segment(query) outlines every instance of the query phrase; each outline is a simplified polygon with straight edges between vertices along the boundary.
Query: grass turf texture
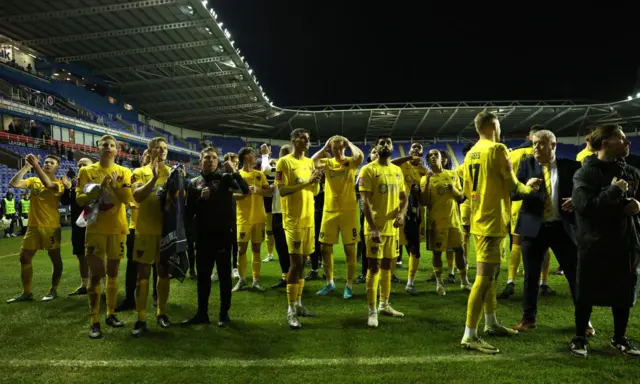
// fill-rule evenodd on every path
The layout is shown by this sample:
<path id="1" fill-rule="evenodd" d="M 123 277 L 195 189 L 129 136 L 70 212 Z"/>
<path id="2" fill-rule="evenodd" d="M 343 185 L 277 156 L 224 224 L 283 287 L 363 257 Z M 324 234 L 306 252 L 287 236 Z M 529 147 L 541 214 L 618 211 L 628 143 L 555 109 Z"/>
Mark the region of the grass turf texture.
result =
<path id="1" fill-rule="evenodd" d="M 319 317 L 303 320 L 303 330 L 291 332 L 286 322 L 286 291 L 271 289 L 262 294 L 246 291 L 234 294 L 230 313 L 233 323 L 229 328 L 219 329 L 215 325 L 161 329 L 154 322 L 155 317 L 150 306 L 148 323 L 151 331 L 140 338 L 131 337 L 130 331 L 136 319 L 135 311 L 118 314 L 127 326 L 121 330 L 104 326 L 104 299 L 101 305 L 104 339 L 91 341 L 88 337 L 88 305 L 86 296 L 66 297 L 79 283 L 77 260 L 71 253 L 70 230 L 64 230 L 62 251 L 65 267 L 57 299 L 46 304 L 39 301 L 49 288 L 51 267 L 47 254 L 41 251 L 34 258 L 34 303 L 0 304 L 0 382 L 93 382 L 134 382 L 139 383 L 216 381 L 221 382 L 342 382 L 349 383 L 398 382 L 407 383 L 431 381 L 470 382 L 630 382 L 638 378 L 638 361 L 620 355 L 608 345 L 613 327 L 610 309 L 595 309 L 592 319 L 598 335 L 591 341 L 592 352 L 586 361 L 570 356 L 567 345 L 573 334 L 573 307 L 564 277 L 550 276 L 550 283 L 559 296 L 540 298 L 538 329 L 510 339 L 486 337 L 503 352 L 495 357 L 462 350 L 459 345 L 464 327 L 467 295 L 457 286 L 448 285 L 447 297 L 436 296 L 434 283 L 425 283 L 431 269 L 430 254 L 424 253 L 416 285 L 421 292 L 419 297 L 411 297 L 405 293 L 407 256 L 403 268 L 397 271 L 403 283 L 392 285 L 392 306 L 406 314 L 401 320 L 381 316 L 379 329 L 368 329 L 366 325 L 367 308 L 364 284 L 354 284 L 354 300 L 342 300 L 345 270 L 342 246 L 335 246 L 335 274 L 338 291 L 328 297 L 317 297 L 314 293 L 324 285 L 324 281 L 306 282 L 303 303 Z M 0 298 L 5 300 L 21 293 L 18 254 L 21 238 L 0 240 Z M 172 282 L 168 310 L 169 318 L 177 323 L 194 314 L 196 307 L 196 282 L 188 279 L 184 283 Z M 520 319 L 522 275 L 518 274 L 516 296 L 508 301 L 499 301 L 498 318 L 505 325 L 513 325 Z M 262 282 L 265 287 L 276 282 L 280 274 L 278 262 L 262 263 Z M 216 320 L 219 300 L 217 284 L 213 283 L 210 318 Z M 638 314 L 633 309 L 628 336 L 637 336 Z M 119 288 L 123 296 L 125 263 L 124 259 L 120 269 Z M 499 290 L 503 289 L 506 279 L 506 265 L 502 267 Z"/>

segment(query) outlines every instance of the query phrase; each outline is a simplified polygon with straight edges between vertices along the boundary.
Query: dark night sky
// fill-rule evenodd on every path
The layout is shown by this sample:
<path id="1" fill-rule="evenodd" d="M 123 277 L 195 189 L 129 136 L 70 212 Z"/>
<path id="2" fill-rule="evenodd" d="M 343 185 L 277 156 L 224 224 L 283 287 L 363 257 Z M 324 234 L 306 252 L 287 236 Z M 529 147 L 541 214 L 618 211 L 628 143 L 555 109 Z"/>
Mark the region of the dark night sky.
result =
<path id="1" fill-rule="evenodd" d="M 378 7 L 371 2 L 351 0 L 334 1 L 302 0 L 213 0 L 214 8 L 252 68 L 268 96 L 279 106 L 392 102 L 563 99 L 601 101 L 624 100 L 636 84 L 640 62 L 640 20 L 632 20 L 635 13 L 631 8 L 589 10 L 586 4 L 562 8 L 563 2 L 557 1 L 554 6 L 523 4 L 520 9 L 515 1 L 505 12 L 501 6 L 470 8 L 462 2 L 452 2 L 445 8 L 438 2 L 384 1 Z"/>

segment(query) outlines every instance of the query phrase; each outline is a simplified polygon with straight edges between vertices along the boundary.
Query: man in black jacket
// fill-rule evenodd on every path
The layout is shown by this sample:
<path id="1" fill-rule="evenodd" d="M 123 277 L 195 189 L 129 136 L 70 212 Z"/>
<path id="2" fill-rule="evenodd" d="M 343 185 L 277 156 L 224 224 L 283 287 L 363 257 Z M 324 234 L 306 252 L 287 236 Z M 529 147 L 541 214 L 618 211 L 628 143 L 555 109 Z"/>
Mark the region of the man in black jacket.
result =
<path id="1" fill-rule="evenodd" d="M 534 178 L 538 178 L 544 181 L 545 188 L 526 196 L 521 196 L 512 192 L 512 200 L 522 200 L 522 205 L 519 211 L 515 230 L 522 238 L 522 252 L 525 274 L 523 292 L 523 319 L 513 328 L 521 332 L 536 328 L 537 304 L 541 269 L 548 249 L 552 249 L 568 281 L 572 296 L 575 297 L 577 253 L 575 234 L 575 222 L 571 200 L 573 174 L 580 168 L 580 163 L 569 159 L 557 159 L 556 154 L 556 137 L 550 130 L 539 130 L 532 135 L 533 155 L 520 161 L 516 177 L 522 182 Z"/>
<path id="2" fill-rule="evenodd" d="M 77 182 L 73 174 L 72 181 L 72 187 L 66 190 L 64 195 L 69 194 L 70 199 L 72 232 L 71 236 L 72 248 L 73 254 L 78 258 L 80 275 L 81 277 L 81 285 L 79 287 L 69 294 L 69 296 L 86 295 L 89 282 L 89 270 L 87 262 L 85 258 L 85 241 L 86 227 L 80 227 L 76 225 L 76 222 L 82 212 L 83 208 L 76 203 L 76 194 L 75 189 Z M 78 170 L 85 166 L 88 166 L 92 164 L 91 160 L 87 158 L 81 158 L 77 164 Z"/>
<path id="3" fill-rule="evenodd" d="M 575 173 L 572 201 L 576 214 L 578 251 L 575 322 L 577 335 L 570 344 L 571 354 L 585 358 L 588 352 L 585 332 L 593 306 L 612 307 L 615 334 L 611 341 L 611 345 L 625 355 L 640 357 L 640 351 L 625 337 L 631 308 L 635 303 L 640 292 L 640 201 L 640 171 L 620 160 L 629 155 L 629 143 L 620 126 L 613 124 L 596 128 L 590 135 L 592 148 L 598 153 L 586 158 L 581 169 Z"/>
<path id="4" fill-rule="evenodd" d="M 218 155 L 213 147 L 203 149 L 200 155 L 202 174 L 190 181 L 187 192 L 186 216 L 187 226 L 192 225 L 196 230 L 196 254 L 198 309 L 195 315 L 182 323 L 188 325 L 209 323 L 208 304 L 211 288 L 211 275 L 215 262 L 220 280 L 220 291 L 221 301 L 218 322 L 218 326 L 222 327 L 230 322 L 228 314 L 231 304 L 231 291 L 232 287 L 231 270 L 231 250 L 234 239 L 235 217 L 232 187 L 236 184 L 244 195 L 249 193 L 249 187 L 229 160 L 224 163 L 222 169 L 218 169 Z"/>

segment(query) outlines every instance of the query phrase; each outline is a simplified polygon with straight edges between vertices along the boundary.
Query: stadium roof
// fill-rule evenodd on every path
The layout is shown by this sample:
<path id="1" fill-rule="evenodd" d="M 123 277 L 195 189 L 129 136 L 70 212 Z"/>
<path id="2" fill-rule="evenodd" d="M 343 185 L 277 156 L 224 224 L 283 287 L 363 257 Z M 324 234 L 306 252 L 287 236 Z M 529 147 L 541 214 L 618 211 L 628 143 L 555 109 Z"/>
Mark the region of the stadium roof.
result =
<path id="1" fill-rule="evenodd" d="M 339 133 L 355 140 L 371 139 L 382 134 L 391 134 L 397 139 L 432 138 L 451 139 L 474 136 L 473 117 L 482 110 L 496 111 L 502 117 L 505 135 L 522 136 L 532 124 L 545 124 L 562 136 L 574 135 L 602 122 L 616 122 L 631 130 L 636 130 L 640 123 L 640 103 L 638 99 L 606 104 L 580 104 L 569 101 L 508 101 L 342 105 L 281 108 L 273 106 L 262 90 L 254 74 L 217 15 L 207 9 L 202 0 L 85 0 L 27 1 L 9 0 L 0 17 L 0 32 L 9 37 L 14 45 L 55 62 L 77 62 L 105 79 L 118 91 L 152 118 L 178 126 L 220 134 L 287 139 L 290 129 L 300 127 L 308 129 L 315 139 L 324 139 Z"/>

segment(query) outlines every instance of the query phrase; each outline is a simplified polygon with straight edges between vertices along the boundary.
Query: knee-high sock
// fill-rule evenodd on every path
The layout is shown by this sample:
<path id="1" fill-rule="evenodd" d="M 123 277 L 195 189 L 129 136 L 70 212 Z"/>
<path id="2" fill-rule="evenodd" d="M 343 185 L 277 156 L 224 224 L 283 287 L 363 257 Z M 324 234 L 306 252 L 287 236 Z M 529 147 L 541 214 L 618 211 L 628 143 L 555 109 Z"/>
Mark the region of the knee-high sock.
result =
<path id="1" fill-rule="evenodd" d="M 469 296 L 467 308 L 466 325 L 468 328 L 477 329 L 482 314 L 485 301 L 485 297 L 491 289 L 491 278 L 486 276 L 476 276 L 475 282 Z"/>
<path id="2" fill-rule="evenodd" d="M 521 249 L 521 245 L 517 244 L 513 244 L 511 249 L 508 267 L 508 280 L 510 281 L 515 279 L 521 260 L 522 251 Z"/>
<path id="3" fill-rule="evenodd" d="M 30 264 L 21 264 L 21 277 L 23 288 L 23 292 L 27 294 L 32 293 L 32 286 L 33 270 L 31 262 Z"/>
<path id="4" fill-rule="evenodd" d="M 450 274 L 453 273 L 454 263 L 454 252 L 452 251 L 446 251 L 446 255 L 448 270 Z"/>
<path id="5" fill-rule="evenodd" d="M 484 297 L 484 310 L 485 314 L 495 314 L 497 309 L 497 281 L 494 279 L 492 279 L 489 284 L 489 288 L 486 293 Z"/>
<path id="6" fill-rule="evenodd" d="M 380 269 L 380 300 L 381 304 L 387 304 L 389 300 L 390 293 L 391 287 L 391 270 Z"/>
<path id="7" fill-rule="evenodd" d="M 267 235 L 266 240 L 268 255 L 273 255 L 275 245 L 275 241 L 273 235 Z"/>
<path id="8" fill-rule="evenodd" d="M 289 308 L 294 308 L 297 300 L 298 294 L 298 284 L 292 284 L 288 283 L 286 289 Z"/>
<path id="9" fill-rule="evenodd" d="M 166 315 L 166 307 L 170 291 L 170 278 L 160 277 L 158 279 L 157 286 L 158 298 L 156 316 Z"/>
<path id="10" fill-rule="evenodd" d="M 243 253 L 238 252 L 238 257 L 237 266 L 240 279 L 244 280 L 246 276 L 247 260 L 247 256 L 246 251 Z"/>
<path id="11" fill-rule="evenodd" d="M 464 232 L 463 235 L 464 251 L 467 258 L 470 254 L 470 237 L 471 239 L 470 233 L 466 232 Z"/>
<path id="12" fill-rule="evenodd" d="M 354 247 L 354 252 L 348 253 L 346 253 L 347 274 L 346 278 L 347 282 L 347 286 L 352 287 L 353 282 L 355 275 L 357 267 L 357 255 L 355 251 L 355 244 Z"/>
<path id="13" fill-rule="evenodd" d="M 149 290 L 149 279 L 144 279 L 142 280 L 138 280 L 137 285 L 136 298 L 135 303 L 136 301 L 136 309 L 138 318 L 136 319 L 139 321 L 146 321 L 147 317 L 147 301 Z"/>
<path id="14" fill-rule="evenodd" d="M 370 309 L 376 309 L 377 294 L 378 286 L 380 279 L 380 269 L 375 273 L 368 269 L 366 279 L 366 292 L 369 308 Z"/>
<path id="15" fill-rule="evenodd" d="M 252 252 L 252 277 L 253 281 L 259 281 L 260 279 L 261 265 L 261 256 L 259 251 L 257 252 Z"/>
<path id="16" fill-rule="evenodd" d="M 118 288 L 118 277 L 107 277 L 106 290 L 107 314 L 107 316 L 113 315 L 115 313 L 115 309 L 117 300 Z"/>
<path id="17" fill-rule="evenodd" d="M 414 281 L 417 274 L 420 262 L 420 260 L 414 253 L 410 253 L 409 258 L 408 274 L 408 278 L 412 281 Z"/>
<path id="18" fill-rule="evenodd" d="M 97 285 L 93 285 L 89 287 L 88 298 L 90 311 L 91 321 L 91 325 L 99 322 L 100 298 L 100 284 L 98 283 Z"/>
<path id="19" fill-rule="evenodd" d="M 297 299 L 296 303 L 297 305 L 301 305 L 301 300 L 305 283 L 305 280 L 303 279 L 299 279 L 298 282 Z"/>
<path id="20" fill-rule="evenodd" d="M 334 263 L 333 252 L 332 247 L 328 249 L 322 249 L 323 267 L 324 272 L 326 276 L 326 281 L 328 282 L 333 281 L 334 277 Z"/>
<path id="21" fill-rule="evenodd" d="M 540 278 L 541 282 L 548 282 L 549 276 L 550 262 L 551 258 L 549 249 L 546 251 L 545 257 L 541 274 Z"/>

